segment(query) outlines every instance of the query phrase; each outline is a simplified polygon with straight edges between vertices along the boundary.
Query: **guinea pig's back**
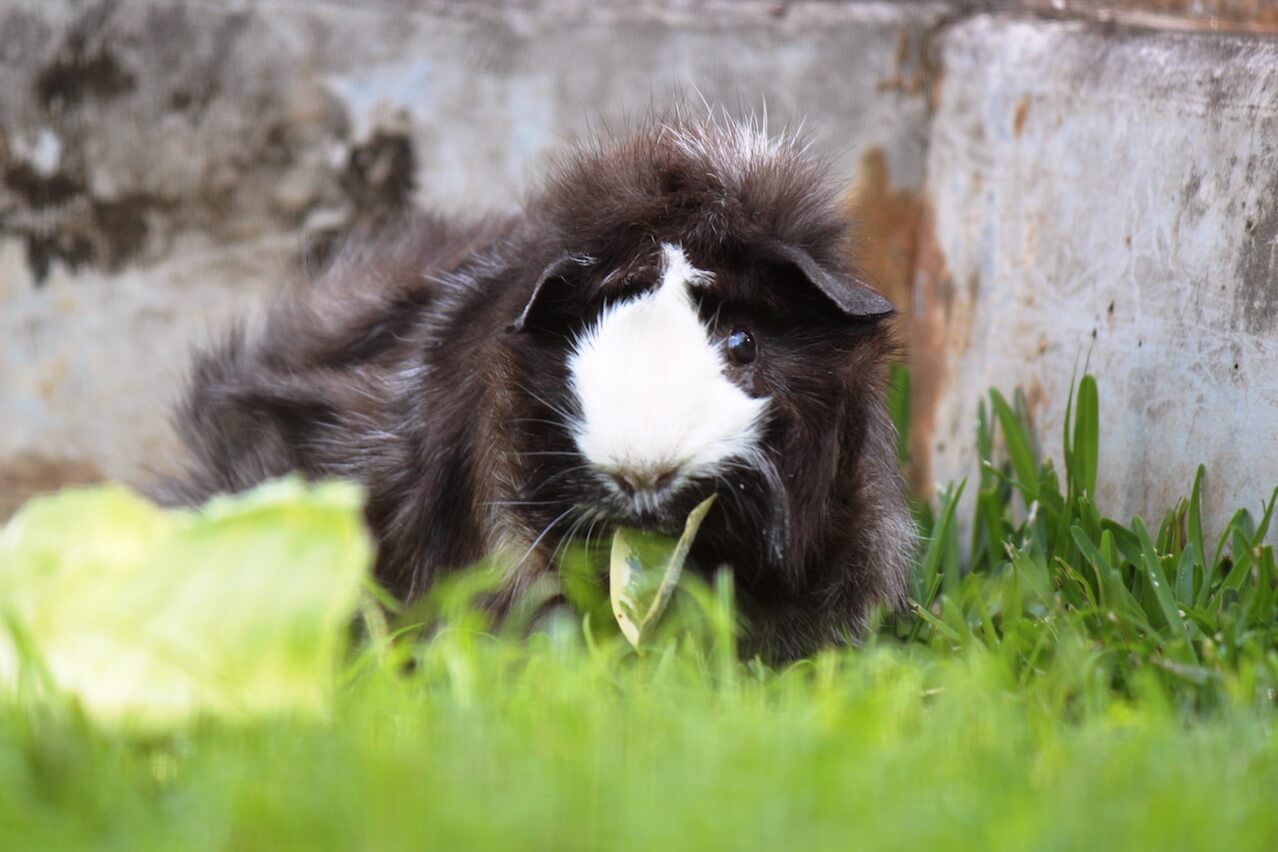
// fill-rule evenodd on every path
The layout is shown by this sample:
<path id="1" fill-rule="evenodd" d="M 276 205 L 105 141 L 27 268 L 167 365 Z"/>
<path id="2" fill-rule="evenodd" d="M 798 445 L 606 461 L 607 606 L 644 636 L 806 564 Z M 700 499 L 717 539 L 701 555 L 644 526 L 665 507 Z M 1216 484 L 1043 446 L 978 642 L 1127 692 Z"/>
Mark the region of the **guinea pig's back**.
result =
<path id="1" fill-rule="evenodd" d="M 161 475 L 148 490 L 156 499 L 169 504 L 196 504 L 215 494 L 239 492 L 270 478 L 297 471 L 308 477 L 343 476 L 368 482 L 403 457 L 405 436 L 401 427 L 403 398 L 431 343 L 432 333 L 457 284 L 454 275 L 476 252 L 509 233 L 513 222 L 497 219 L 462 225 L 438 216 L 414 215 L 369 234 L 349 236 L 322 270 L 288 285 L 267 312 L 260 329 L 250 331 L 240 324 L 217 347 L 196 354 L 188 387 L 173 419 L 184 453 L 179 473 Z"/>

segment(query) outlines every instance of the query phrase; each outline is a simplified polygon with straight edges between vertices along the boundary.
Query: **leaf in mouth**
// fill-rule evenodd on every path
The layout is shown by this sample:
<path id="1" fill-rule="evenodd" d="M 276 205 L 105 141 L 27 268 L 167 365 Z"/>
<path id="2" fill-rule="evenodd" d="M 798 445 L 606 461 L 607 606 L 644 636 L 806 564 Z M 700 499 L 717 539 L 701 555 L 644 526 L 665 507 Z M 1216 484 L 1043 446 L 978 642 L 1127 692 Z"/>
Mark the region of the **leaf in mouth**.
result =
<path id="1" fill-rule="evenodd" d="M 618 528 L 613 537 L 610 561 L 610 595 L 613 614 L 623 634 L 634 647 L 642 652 L 641 643 L 660 619 L 677 584 L 698 529 L 717 496 L 711 495 L 692 510 L 686 520 L 683 532 L 677 541 L 662 535 L 624 527 Z"/>

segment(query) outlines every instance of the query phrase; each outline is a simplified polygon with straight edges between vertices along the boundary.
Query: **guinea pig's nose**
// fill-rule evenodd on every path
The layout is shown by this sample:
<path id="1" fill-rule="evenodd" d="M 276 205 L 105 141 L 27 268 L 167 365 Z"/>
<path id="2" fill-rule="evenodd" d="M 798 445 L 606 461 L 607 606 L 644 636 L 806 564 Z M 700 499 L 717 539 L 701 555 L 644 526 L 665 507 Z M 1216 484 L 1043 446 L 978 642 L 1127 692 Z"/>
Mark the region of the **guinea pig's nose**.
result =
<path id="1" fill-rule="evenodd" d="M 640 492 L 658 492 L 664 489 L 674 481 L 678 473 L 677 467 L 650 467 L 648 468 L 624 468 L 608 472 L 611 477 L 621 491 L 628 496 L 633 496 Z"/>

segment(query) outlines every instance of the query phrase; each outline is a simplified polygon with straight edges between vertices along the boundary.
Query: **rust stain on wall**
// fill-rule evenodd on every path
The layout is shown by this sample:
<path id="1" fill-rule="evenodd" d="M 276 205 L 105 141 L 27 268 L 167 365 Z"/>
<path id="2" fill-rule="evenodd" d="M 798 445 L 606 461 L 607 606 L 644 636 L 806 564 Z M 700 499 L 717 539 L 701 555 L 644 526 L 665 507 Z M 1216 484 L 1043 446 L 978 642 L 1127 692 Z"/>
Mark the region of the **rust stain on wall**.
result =
<path id="1" fill-rule="evenodd" d="M 880 92 L 894 91 L 909 95 L 919 95 L 925 93 L 929 83 L 930 74 L 927 66 L 924 40 L 907 28 L 899 32 L 894 60 L 893 76 L 880 81 L 877 87 Z"/>
<path id="2" fill-rule="evenodd" d="M 853 223 L 853 262 L 874 287 L 882 292 L 897 308 L 897 330 L 903 343 L 908 344 L 911 334 L 908 319 L 912 312 L 913 270 L 921 202 L 917 192 L 892 188 L 885 152 L 876 146 L 865 152 L 860 162 L 857 176 L 848 198 L 847 209 Z"/>
<path id="3" fill-rule="evenodd" d="M 1029 112 L 1029 96 L 1024 94 L 1018 103 L 1015 109 L 1013 121 L 1013 128 L 1014 134 L 1017 138 L 1022 134 Z"/>

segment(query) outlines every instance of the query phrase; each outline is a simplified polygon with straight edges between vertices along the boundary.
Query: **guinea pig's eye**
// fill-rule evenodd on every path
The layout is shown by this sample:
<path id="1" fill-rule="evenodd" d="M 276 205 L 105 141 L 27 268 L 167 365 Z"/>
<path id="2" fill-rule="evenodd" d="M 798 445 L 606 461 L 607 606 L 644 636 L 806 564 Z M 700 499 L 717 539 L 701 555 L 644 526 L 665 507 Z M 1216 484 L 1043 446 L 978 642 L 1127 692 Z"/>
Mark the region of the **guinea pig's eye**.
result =
<path id="1" fill-rule="evenodd" d="M 757 358 L 757 345 L 751 333 L 745 329 L 737 327 L 732 329 L 726 340 L 726 346 L 729 359 L 733 364 L 739 366 L 751 363 Z"/>

